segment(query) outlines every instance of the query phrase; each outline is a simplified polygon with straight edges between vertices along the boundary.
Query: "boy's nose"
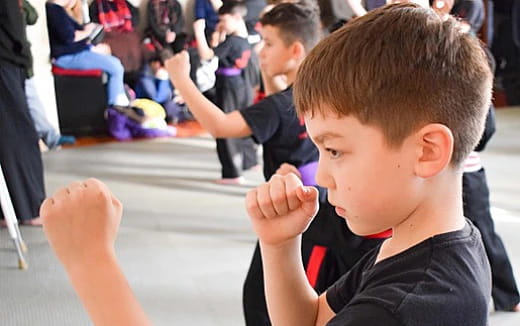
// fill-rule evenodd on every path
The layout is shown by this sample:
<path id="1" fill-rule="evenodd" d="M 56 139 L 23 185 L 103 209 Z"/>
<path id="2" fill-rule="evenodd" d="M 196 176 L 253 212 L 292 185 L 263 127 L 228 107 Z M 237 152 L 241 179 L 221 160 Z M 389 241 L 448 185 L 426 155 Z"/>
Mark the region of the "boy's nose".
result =
<path id="1" fill-rule="evenodd" d="M 333 189 L 334 187 L 334 183 L 333 179 L 328 171 L 331 171 L 327 167 L 324 161 L 320 158 L 318 162 L 318 165 L 315 178 L 317 184 L 322 187 L 329 189 Z"/>

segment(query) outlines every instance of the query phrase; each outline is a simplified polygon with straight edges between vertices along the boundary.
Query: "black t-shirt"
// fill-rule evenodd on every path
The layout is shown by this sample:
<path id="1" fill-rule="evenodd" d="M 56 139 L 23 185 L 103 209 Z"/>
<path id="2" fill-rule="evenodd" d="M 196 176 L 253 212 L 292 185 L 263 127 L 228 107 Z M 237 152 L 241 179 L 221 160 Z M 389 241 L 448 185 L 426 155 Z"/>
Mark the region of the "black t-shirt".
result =
<path id="1" fill-rule="evenodd" d="M 220 44 L 214 49 L 214 53 L 219 59 L 219 68 L 233 68 L 244 69 L 247 65 L 249 61 L 251 54 L 251 48 L 247 40 L 247 39 L 238 36 L 232 35 L 228 35 L 225 41 Z"/>
<path id="2" fill-rule="evenodd" d="M 336 315 L 327 325 L 334 326 L 362 325 L 451 326 L 487 326 L 488 309 L 491 293 L 491 281 L 489 263 L 478 231 L 469 220 L 462 230 L 443 234 L 430 238 L 397 255 L 381 261 L 374 265 L 379 249 L 377 248 L 363 257 L 353 269 L 334 284 L 327 292 L 326 297 L 329 305 Z"/>
<path id="3" fill-rule="evenodd" d="M 282 163 L 288 163 L 297 167 L 318 160 L 318 151 L 308 136 L 303 120 L 299 119 L 296 114 L 293 102 L 292 88 L 290 87 L 283 91 L 272 95 L 260 102 L 247 108 L 239 110 L 252 131 L 255 142 L 263 145 L 264 178 L 267 180 L 273 175 Z"/>

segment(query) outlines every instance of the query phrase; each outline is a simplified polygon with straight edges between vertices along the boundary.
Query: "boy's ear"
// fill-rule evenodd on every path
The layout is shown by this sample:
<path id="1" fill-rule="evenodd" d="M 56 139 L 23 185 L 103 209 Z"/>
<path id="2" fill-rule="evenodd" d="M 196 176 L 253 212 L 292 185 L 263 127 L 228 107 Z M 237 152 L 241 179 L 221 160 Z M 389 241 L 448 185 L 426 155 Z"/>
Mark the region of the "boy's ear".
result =
<path id="1" fill-rule="evenodd" d="M 291 46 L 292 57 L 295 59 L 303 59 L 305 56 L 306 55 L 305 48 L 301 42 L 297 41 L 295 41 Z"/>
<path id="2" fill-rule="evenodd" d="M 453 135 L 450 129 L 443 124 L 433 123 L 425 126 L 416 132 L 417 148 L 417 158 L 415 168 L 415 174 L 420 177 L 427 178 L 435 176 L 447 167 L 450 163 L 453 151 L 454 143 Z"/>

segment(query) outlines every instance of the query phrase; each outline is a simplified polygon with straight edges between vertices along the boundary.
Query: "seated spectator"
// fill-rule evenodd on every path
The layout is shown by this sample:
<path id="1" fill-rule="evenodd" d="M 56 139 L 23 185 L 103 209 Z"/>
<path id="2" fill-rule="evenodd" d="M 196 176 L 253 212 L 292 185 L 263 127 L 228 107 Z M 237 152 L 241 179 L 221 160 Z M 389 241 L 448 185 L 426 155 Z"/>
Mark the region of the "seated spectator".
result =
<path id="1" fill-rule="evenodd" d="M 89 7 L 89 13 L 91 21 L 102 25 L 105 31 L 103 42 L 109 45 L 113 55 L 120 59 L 127 73 L 137 73 L 141 67 L 143 57 L 141 47 L 142 39 L 142 35 L 137 29 L 139 22 L 139 11 L 129 2 L 125 0 L 94 0 Z"/>
<path id="2" fill-rule="evenodd" d="M 181 4 L 176 0 L 149 0 L 147 7 L 147 14 L 148 22 L 147 35 L 150 39 L 156 50 L 160 50 L 164 48 L 171 48 L 174 42 L 180 34 L 184 32 L 185 24 Z"/>
<path id="3" fill-rule="evenodd" d="M 160 59 L 156 57 L 151 59 L 148 64 L 144 65 L 139 76 L 135 89 L 137 98 L 145 98 L 150 99 L 162 105 L 166 112 L 166 121 L 175 123 L 180 121 L 183 109 L 183 105 L 177 102 L 174 94 L 173 87 L 170 82 L 168 73 L 164 67 Z"/>
<path id="4" fill-rule="evenodd" d="M 129 100 L 125 92 L 123 81 L 124 70 L 120 60 L 110 54 L 110 48 L 105 44 L 91 45 L 89 41 L 89 36 L 95 27 L 92 23 L 81 26 L 66 13 L 65 8 L 74 4 L 74 1 L 66 0 L 51 0 L 46 3 L 47 20 L 51 52 L 51 56 L 56 66 L 67 69 L 100 69 L 107 73 L 108 77 L 107 93 L 109 106 L 116 106 L 125 107 L 129 105 Z"/>

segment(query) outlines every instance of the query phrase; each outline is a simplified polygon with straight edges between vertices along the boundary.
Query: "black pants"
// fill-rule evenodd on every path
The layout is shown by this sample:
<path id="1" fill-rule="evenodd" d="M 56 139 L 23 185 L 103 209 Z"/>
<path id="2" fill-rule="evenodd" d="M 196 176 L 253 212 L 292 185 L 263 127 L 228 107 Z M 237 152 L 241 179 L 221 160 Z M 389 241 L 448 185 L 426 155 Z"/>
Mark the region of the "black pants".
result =
<path id="1" fill-rule="evenodd" d="M 505 248 L 502 241 L 495 231 L 492 217 L 490 213 L 489 193 L 485 171 L 482 167 L 480 171 L 463 174 L 463 189 L 464 215 L 471 220 L 481 233 L 485 249 L 490 263 L 492 276 L 492 295 L 496 310 L 510 310 L 519 303 L 520 299 L 519 294 L 511 265 Z"/>
<path id="2" fill-rule="evenodd" d="M 245 138 L 220 138 L 216 140 L 218 158 L 221 164 L 222 170 L 222 178 L 235 178 L 240 176 L 242 170 L 248 169 L 257 164 L 257 155 L 256 146 L 250 136 Z M 247 107 L 252 103 L 252 97 L 250 87 L 246 80 L 241 75 L 230 77 L 217 76 L 216 91 L 216 98 L 217 106 L 226 113 Z"/>
<path id="3" fill-rule="evenodd" d="M 354 235 L 347 227 L 344 219 L 335 214 L 334 207 L 326 202 L 321 202 L 318 214 L 302 237 L 302 258 L 310 283 L 318 293 L 323 293 L 342 276 L 350 270 L 362 256 L 381 243 L 383 239 L 367 239 Z M 257 243 L 243 289 L 243 307 L 246 326 L 266 326 L 271 325 L 268 314 L 265 298 L 262 259 L 258 243 Z M 322 249 L 323 256 L 316 263 L 315 258 L 316 249 Z M 317 273 L 313 279 L 309 270 L 311 266 L 315 267 L 318 263 Z"/>
<path id="4" fill-rule="evenodd" d="M 0 162 L 16 215 L 21 220 L 29 220 L 39 215 L 39 207 L 45 196 L 43 176 L 43 168 L 40 150 L 38 144 L 38 137 L 28 110 L 24 87 L 25 77 L 25 70 L 8 62 L 0 60 Z M 0 217 L 3 218 L 3 214 L 0 209 Z"/>

